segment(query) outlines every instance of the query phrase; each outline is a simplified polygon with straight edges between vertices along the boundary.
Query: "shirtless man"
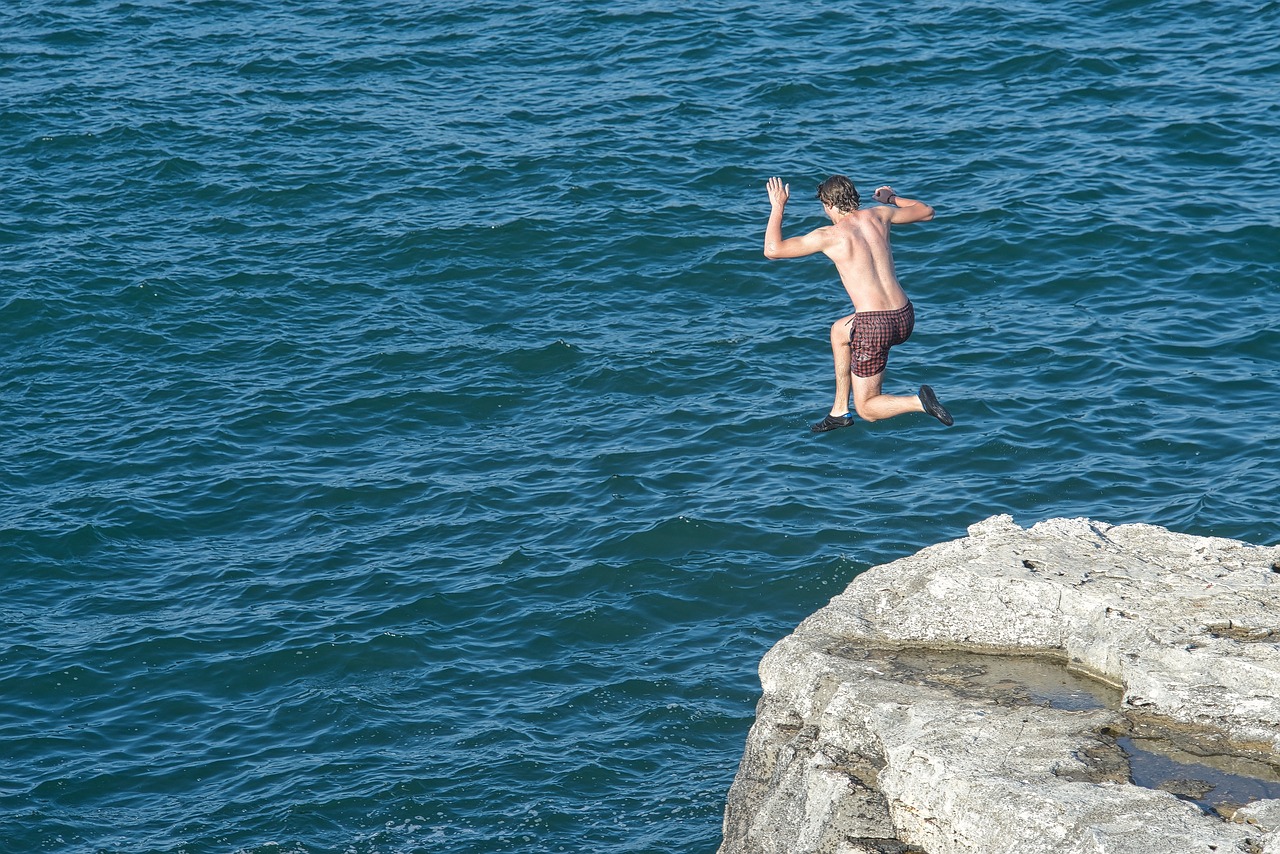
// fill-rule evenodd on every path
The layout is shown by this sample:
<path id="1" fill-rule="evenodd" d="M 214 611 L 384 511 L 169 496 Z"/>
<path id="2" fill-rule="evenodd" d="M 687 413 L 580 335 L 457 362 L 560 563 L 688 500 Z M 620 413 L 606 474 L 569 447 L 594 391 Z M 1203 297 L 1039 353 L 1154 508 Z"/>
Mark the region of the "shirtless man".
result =
<path id="1" fill-rule="evenodd" d="M 914 308 L 896 277 L 890 245 L 890 226 L 932 220 L 935 209 L 922 202 L 898 196 L 888 185 L 876 189 L 874 199 L 886 206 L 861 211 L 859 194 L 849 179 L 838 174 L 820 184 L 817 195 L 832 223 L 802 236 L 783 239 L 781 228 L 784 209 L 789 197 L 789 186 L 774 176 L 766 184 L 772 209 L 765 233 L 764 255 L 771 259 L 803 257 L 821 252 L 833 261 L 856 312 L 838 320 L 831 326 L 830 336 L 835 368 L 835 401 L 827 417 L 810 427 L 817 434 L 853 424 L 849 408 L 851 391 L 857 415 L 870 422 L 912 412 L 925 412 L 949 427 L 954 421 L 928 385 L 922 385 L 917 396 L 897 396 L 882 394 L 882 381 L 890 347 L 908 340 L 914 325 Z"/>

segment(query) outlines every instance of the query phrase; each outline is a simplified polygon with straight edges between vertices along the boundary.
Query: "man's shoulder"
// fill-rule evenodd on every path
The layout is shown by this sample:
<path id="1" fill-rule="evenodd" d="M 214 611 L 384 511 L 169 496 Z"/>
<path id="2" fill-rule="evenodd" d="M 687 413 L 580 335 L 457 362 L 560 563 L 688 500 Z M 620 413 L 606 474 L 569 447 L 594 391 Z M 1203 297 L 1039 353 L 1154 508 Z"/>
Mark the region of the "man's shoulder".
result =
<path id="1" fill-rule="evenodd" d="M 829 243 L 838 238 L 839 233 L 839 228 L 833 224 L 816 227 L 806 235 L 811 239 L 822 241 L 824 243 Z"/>
<path id="2" fill-rule="evenodd" d="M 858 213 L 867 219 L 871 219 L 883 222 L 890 222 L 892 219 L 894 208 L 887 206 L 878 205 L 873 207 L 860 210 Z"/>

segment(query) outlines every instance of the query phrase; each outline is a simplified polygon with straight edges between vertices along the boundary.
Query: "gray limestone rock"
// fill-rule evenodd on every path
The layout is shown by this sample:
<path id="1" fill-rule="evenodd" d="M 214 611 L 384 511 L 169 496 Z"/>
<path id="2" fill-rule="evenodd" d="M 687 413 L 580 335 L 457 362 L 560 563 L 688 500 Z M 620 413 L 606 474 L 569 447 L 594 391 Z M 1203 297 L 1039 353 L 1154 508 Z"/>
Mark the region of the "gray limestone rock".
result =
<path id="1" fill-rule="evenodd" d="M 971 527 L 967 537 L 867 571 L 770 651 L 760 665 L 763 695 L 726 808 L 721 854 L 957 854 L 1280 852 L 1280 777 L 1280 548 L 1184 535 L 1147 525 L 1112 526 L 1083 519 L 1052 519 L 1025 530 L 1003 515 Z"/>

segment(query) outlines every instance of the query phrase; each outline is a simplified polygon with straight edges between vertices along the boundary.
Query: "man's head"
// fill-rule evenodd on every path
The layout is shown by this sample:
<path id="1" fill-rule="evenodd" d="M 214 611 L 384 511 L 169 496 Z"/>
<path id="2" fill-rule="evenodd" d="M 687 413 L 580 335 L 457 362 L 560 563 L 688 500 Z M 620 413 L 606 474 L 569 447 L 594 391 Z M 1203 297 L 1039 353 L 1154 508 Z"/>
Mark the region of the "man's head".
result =
<path id="1" fill-rule="evenodd" d="M 817 197 L 824 205 L 846 213 L 856 210 L 860 207 L 860 197 L 853 183 L 846 177 L 842 175 L 834 175 L 820 184 L 817 191 Z"/>

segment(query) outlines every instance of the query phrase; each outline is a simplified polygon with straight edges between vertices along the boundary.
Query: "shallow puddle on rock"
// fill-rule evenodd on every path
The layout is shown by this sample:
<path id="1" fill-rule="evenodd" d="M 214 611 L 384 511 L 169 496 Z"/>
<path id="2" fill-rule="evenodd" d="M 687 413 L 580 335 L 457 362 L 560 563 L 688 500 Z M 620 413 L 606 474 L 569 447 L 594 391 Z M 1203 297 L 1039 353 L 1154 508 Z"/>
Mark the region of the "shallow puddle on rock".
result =
<path id="1" fill-rule="evenodd" d="M 1136 785 L 1170 792 L 1183 799 L 1195 802 L 1207 811 L 1214 810 L 1228 814 L 1236 808 L 1258 800 L 1280 798 L 1280 770 L 1266 763 L 1232 755 L 1199 756 L 1182 750 L 1166 739 L 1122 737 L 1116 740 L 1129 762 L 1131 780 Z"/>
<path id="2" fill-rule="evenodd" d="M 895 663 L 908 669 L 921 678 L 960 687 L 960 683 L 979 689 L 981 693 L 1011 703 L 1044 706 L 1071 711 L 1118 708 L 1122 696 L 1120 691 L 1102 682 L 1071 670 L 1060 660 L 1043 655 L 1015 656 L 973 653 L 955 650 L 932 650 L 904 649 L 887 653 Z"/>
<path id="3" fill-rule="evenodd" d="M 977 656 L 988 659 L 985 671 L 974 680 L 993 689 L 1006 688 L 1023 693 L 1029 702 L 1071 711 L 1118 707 L 1122 695 L 1120 691 L 1101 682 L 1068 669 L 1063 663 L 1041 656 L 1007 657 Z"/>

